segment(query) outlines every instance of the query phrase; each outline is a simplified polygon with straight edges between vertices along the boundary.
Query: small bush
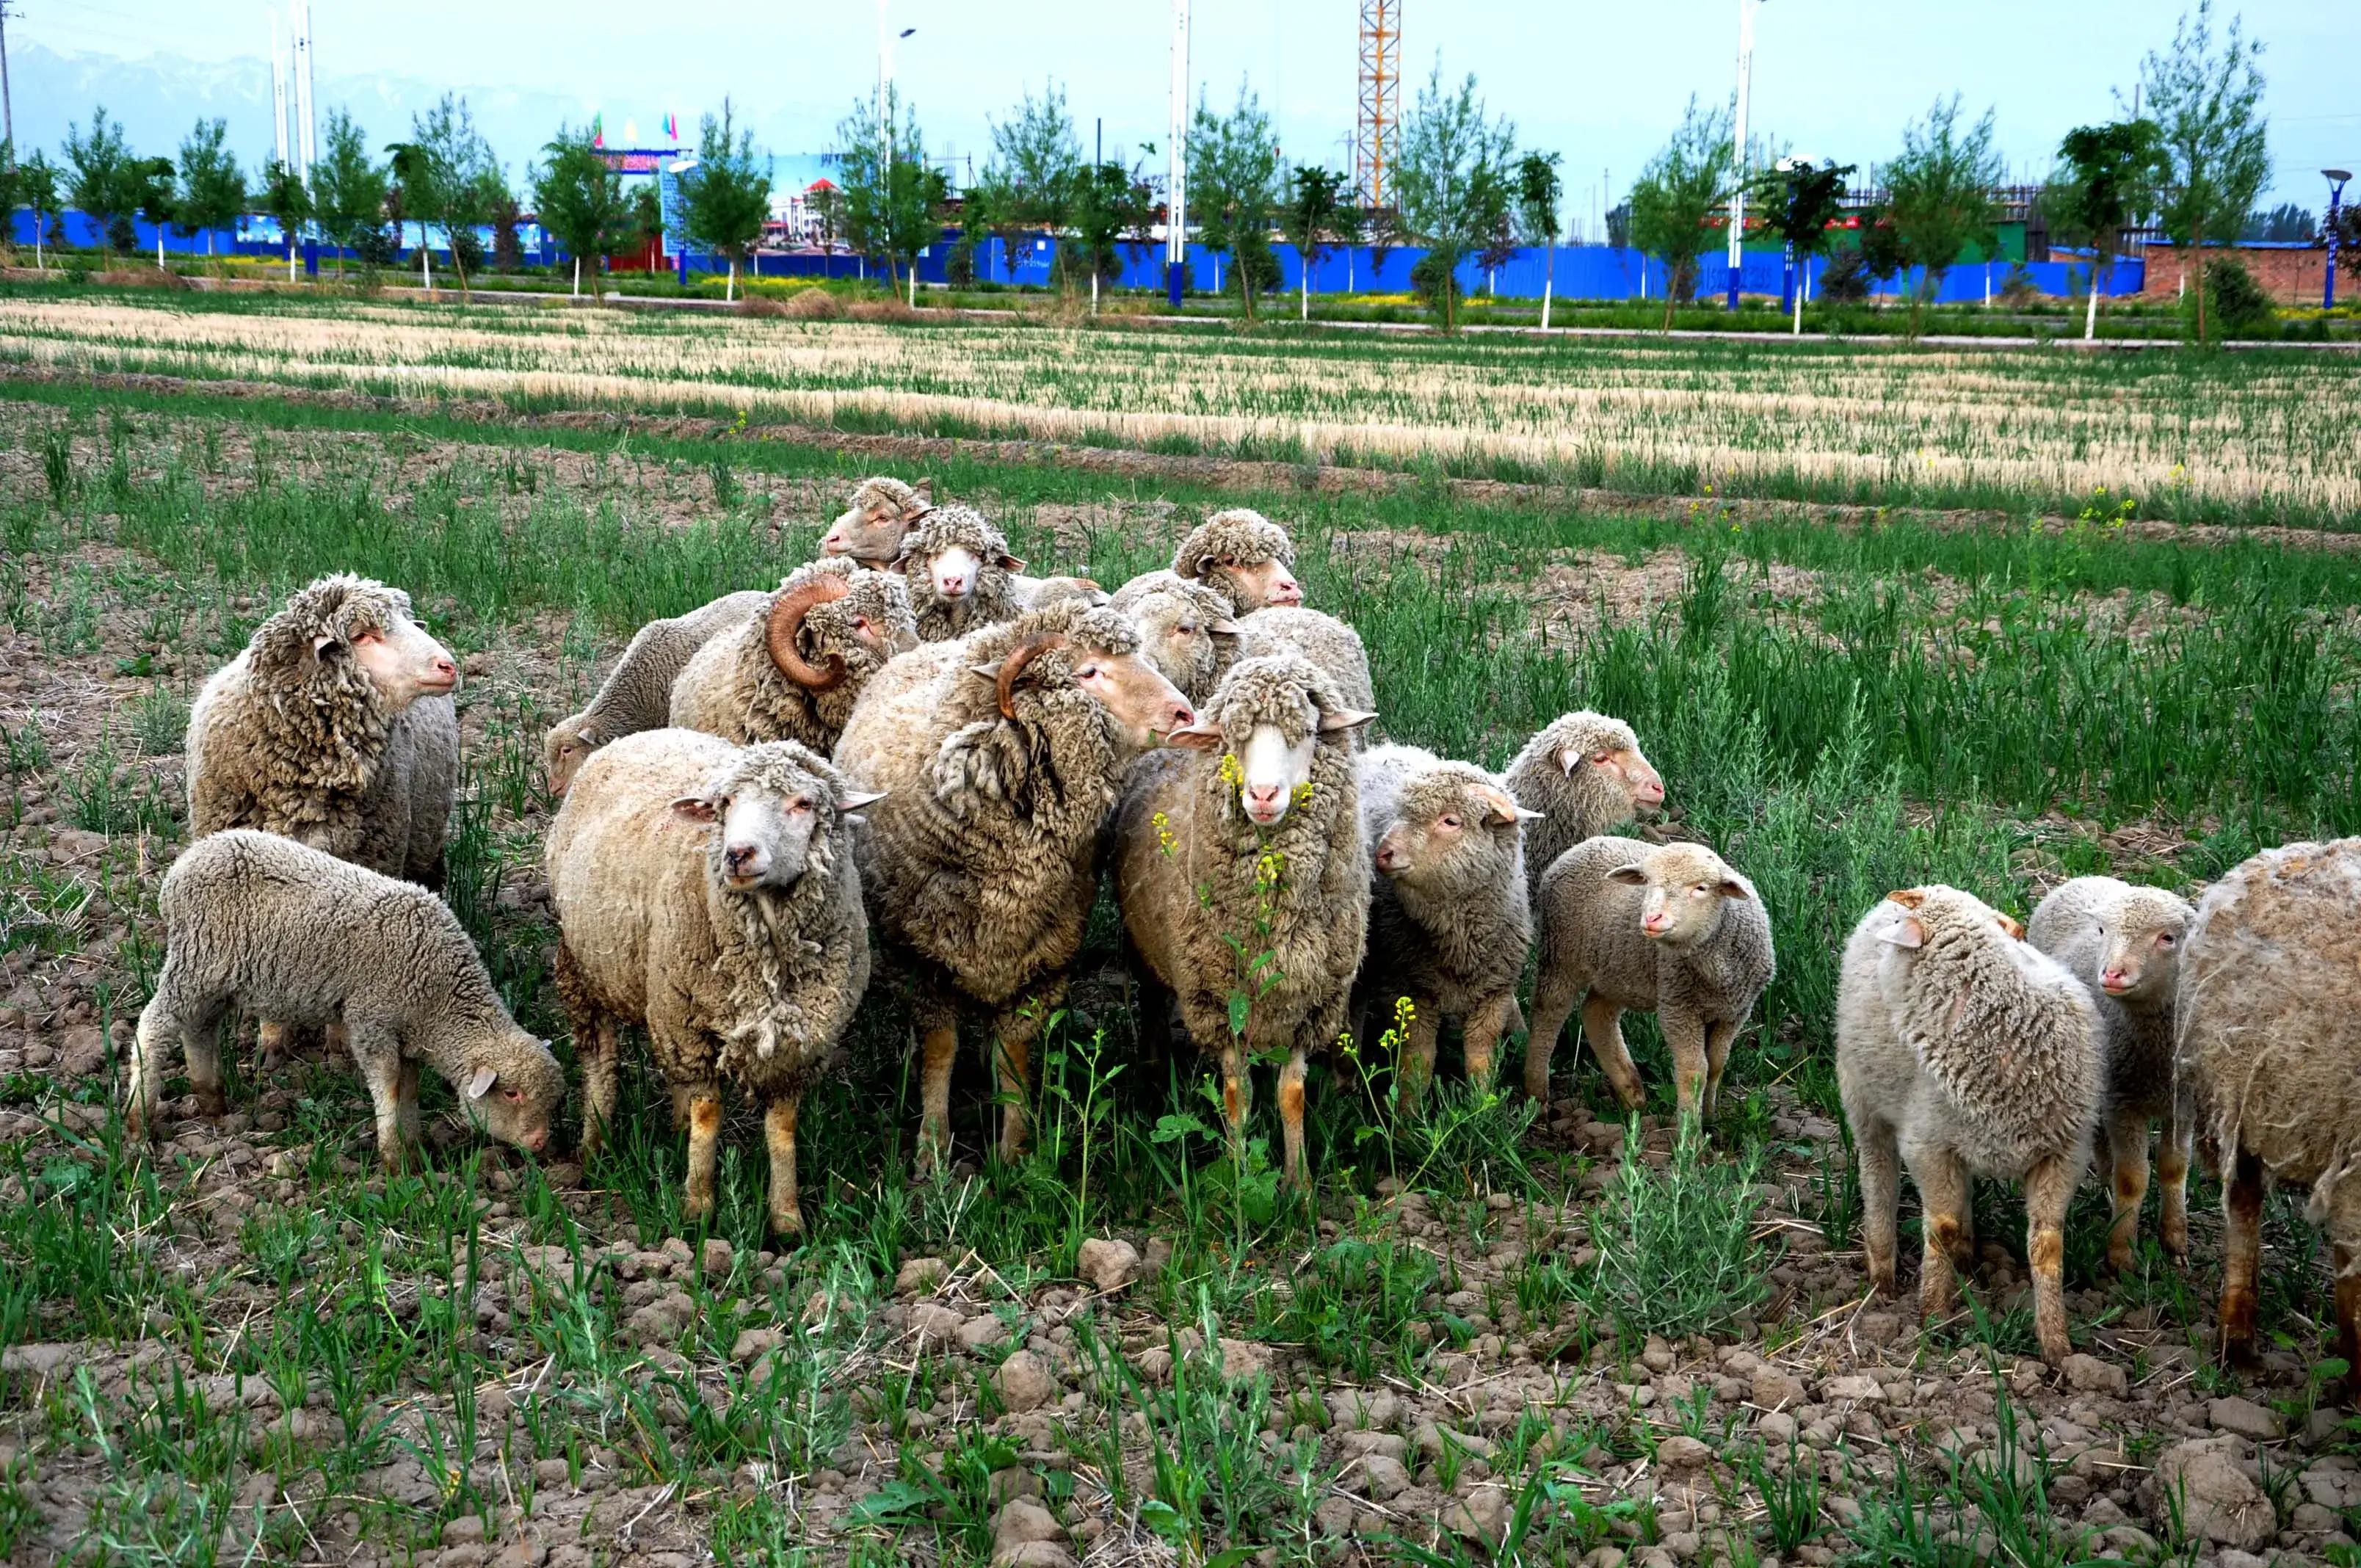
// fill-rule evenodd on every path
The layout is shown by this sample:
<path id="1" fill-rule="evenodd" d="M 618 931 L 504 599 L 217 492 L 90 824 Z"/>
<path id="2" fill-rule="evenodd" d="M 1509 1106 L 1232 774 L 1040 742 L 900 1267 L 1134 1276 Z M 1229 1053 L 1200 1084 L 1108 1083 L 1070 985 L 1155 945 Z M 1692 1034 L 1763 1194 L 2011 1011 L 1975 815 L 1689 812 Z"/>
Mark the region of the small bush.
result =
<path id="1" fill-rule="evenodd" d="M 2269 337 L 2278 334 L 2277 312 L 2270 299 L 2244 265 L 2234 258 L 2218 258 L 2207 263 L 2205 278 L 2209 334 L 2222 338 Z M 2184 307 L 2193 334 L 2195 299 L 2191 295 Z"/>
<path id="2" fill-rule="evenodd" d="M 829 321 L 844 319 L 845 309 L 833 294 L 823 289 L 808 288 L 795 293 L 776 313 L 790 319 L 807 321 Z M 748 302 L 750 306 L 754 303 L 751 295 Z M 768 309 L 761 313 L 773 313 Z"/>
<path id="3" fill-rule="evenodd" d="M 1410 280 L 1411 291 L 1431 310 L 1441 315 L 1444 311 L 1447 298 L 1454 309 L 1465 299 L 1464 291 L 1458 281 L 1455 269 L 1444 267 L 1433 254 L 1430 253 L 1412 266 Z"/>
<path id="4" fill-rule="evenodd" d="M 1641 1128 L 1636 1120 L 1630 1126 L 1622 1166 L 1590 1217 L 1591 1240 L 1598 1254 L 1595 1275 L 1585 1293 L 1591 1311 L 1611 1317 L 1624 1335 L 1636 1339 L 1653 1333 L 1675 1339 L 1712 1332 L 1747 1315 L 1768 1296 L 1767 1263 L 1752 1234 L 1756 1204 L 1752 1190 L 1763 1158 L 1758 1146 L 1736 1161 L 1712 1158 L 1695 1120 L 1684 1119 L 1670 1159 L 1661 1170 L 1652 1169 L 1641 1155 Z"/>
<path id="5" fill-rule="evenodd" d="M 1860 250 L 1843 250 L 1833 256 L 1820 280 L 1817 291 L 1820 301 L 1828 304 L 1852 304 L 1863 302 L 1869 297 L 1871 279 L 1867 264 Z"/>

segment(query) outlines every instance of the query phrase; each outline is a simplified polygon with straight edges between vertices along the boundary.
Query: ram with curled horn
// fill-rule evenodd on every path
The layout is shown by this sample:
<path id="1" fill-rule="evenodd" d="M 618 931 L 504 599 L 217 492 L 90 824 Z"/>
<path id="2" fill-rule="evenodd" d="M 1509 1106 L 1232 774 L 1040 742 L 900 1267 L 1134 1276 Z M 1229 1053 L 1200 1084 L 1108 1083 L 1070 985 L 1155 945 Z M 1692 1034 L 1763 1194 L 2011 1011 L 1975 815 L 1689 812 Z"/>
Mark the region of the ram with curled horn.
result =
<path id="1" fill-rule="evenodd" d="M 790 576 L 729 631 L 716 636 L 694 654 L 671 688 L 670 722 L 674 727 L 700 730 L 742 745 L 793 739 L 822 753 L 831 749 L 863 687 L 894 656 L 916 645 L 916 627 L 902 577 L 834 557 L 809 564 Z"/>

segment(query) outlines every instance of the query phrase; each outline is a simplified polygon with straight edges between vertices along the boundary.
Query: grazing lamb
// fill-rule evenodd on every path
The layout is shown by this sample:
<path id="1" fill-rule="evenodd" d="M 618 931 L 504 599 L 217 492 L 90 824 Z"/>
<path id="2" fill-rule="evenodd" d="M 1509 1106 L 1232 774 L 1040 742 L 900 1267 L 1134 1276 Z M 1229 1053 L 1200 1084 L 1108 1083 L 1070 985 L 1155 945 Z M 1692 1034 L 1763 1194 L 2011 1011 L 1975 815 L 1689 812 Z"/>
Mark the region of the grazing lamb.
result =
<path id="1" fill-rule="evenodd" d="M 2175 1092 L 2173 1009 L 2180 950 L 2196 914 L 2188 902 L 2163 889 L 2136 887 L 2109 877 L 2085 876 L 2064 883 L 2042 900 L 2028 922 L 2027 941 L 2059 960 L 2091 990 L 2105 1033 L 2107 1086 L 2101 1126 L 2111 1168 L 2114 1209 L 2108 1247 L 2109 1266 L 2120 1272 L 2132 1267 L 2134 1241 L 2149 1176 L 2148 1123 L 2163 1119 L 2155 1167 L 2162 1186 L 2160 1228 L 2163 1244 L 2172 1257 L 2185 1262 L 2188 1246 L 2186 1186 L 2195 1117 L 2185 1090 Z"/>
<path id="2" fill-rule="evenodd" d="M 1527 863 L 1537 901 L 1542 877 L 1557 857 L 1574 845 L 1609 832 L 1628 822 L 1653 815 L 1665 799 L 1662 777 L 1642 754 L 1632 729 L 1621 719 L 1586 710 L 1565 714 L 1536 733 L 1511 761 L 1503 778 L 1521 806 L 1543 815 L 1526 833 Z"/>
<path id="3" fill-rule="evenodd" d="M 1515 1014 L 1515 992 L 1531 944 L 1531 916 L 1521 841 L 1522 823 L 1536 815 L 1518 806 L 1495 776 L 1470 763 L 1444 761 L 1419 748 L 1387 744 L 1361 753 L 1356 767 L 1361 816 L 1374 866 L 1367 948 L 1355 1011 L 1368 1039 L 1370 1014 L 1406 995 L 1412 1003 L 1409 1038 L 1399 1080 L 1414 1096 L 1432 1076 L 1441 1023 L 1447 1016 L 1464 1020 L 1465 1054 L 1470 1082 L 1489 1084 L 1496 1046 Z"/>
<path id="4" fill-rule="evenodd" d="M 899 566 L 906 575 L 919 638 L 929 642 L 953 640 L 983 626 L 1009 620 L 1021 609 L 1014 576 L 1025 565 L 1008 553 L 1005 536 L 974 510 L 957 505 L 936 508 L 906 537 Z"/>
<path id="5" fill-rule="evenodd" d="M 882 475 L 863 479 L 856 486 L 847 510 L 835 519 L 819 543 L 824 556 L 849 558 L 881 568 L 899 559 L 906 533 L 933 510 L 932 478 L 921 478 L 915 486 Z"/>
<path id="6" fill-rule="evenodd" d="M 1623 1106 L 1637 1110 L 1646 1095 L 1621 1036 L 1620 1015 L 1629 1009 L 1653 1009 L 1674 1062 L 1677 1110 L 1711 1120 L 1731 1044 L 1776 972 L 1769 917 L 1752 883 L 1706 846 L 1686 841 L 1655 846 L 1630 839 L 1597 836 L 1563 853 L 1543 874 L 1541 896 L 1543 944 L 1525 1063 L 1527 1092 L 1545 1103 L 1550 1060 L 1558 1035 L 1579 997 L 1584 1034 Z"/>
<path id="7" fill-rule="evenodd" d="M 1844 1110 L 1857 1145 L 1865 1245 L 1872 1287 L 1894 1295 L 1899 1156 L 1918 1188 L 1925 1216 L 1920 1301 L 1923 1317 L 1938 1319 L 1951 1309 L 1955 1263 L 1969 1267 L 1974 1256 L 1971 1177 L 2021 1179 L 2025 1186 L 2037 1332 L 2045 1360 L 2059 1365 L 2070 1352 L 2062 1287 L 2063 1228 L 2071 1198 L 2088 1158 L 2104 1090 L 2104 1043 L 2099 1014 L 2085 986 L 2060 964 L 2024 941 L 2017 923 L 1955 887 L 1931 885 L 1892 893 L 1856 925 L 1841 959 L 1836 1024 L 1837 1071 Z"/>
<path id="8" fill-rule="evenodd" d="M 1176 551 L 1170 569 L 1177 577 L 1213 587 L 1228 600 L 1235 614 L 1244 615 L 1269 607 L 1302 604 L 1301 587 L 1290 570 L 1295 550 L 1286 532 L 1257 512 L 1243 508 L 1219 511 L 1187 535 Z"/>
<path id="9" fill-rule="evenodd" d="M 414 621 L 407 594 L 371 580 L 335 575 L 311 583 L 255 630 L 246 649 L 205 683 L 192 707 L 186 746 L 192 837 L 240 827 L 276 832 L 385 874 L 439 888 L 443 876 L 444 837 L 456 776 L 458 733 L 453 703 L 460 674 L 450 653 Z"/>
<path id="10" fill-rule="evenodd" d="M 694 654 L 718 634 L 738 627 L 769 603 L 773 596 L 759 589 L 729 594 L 685 615 L 649 622 L 638 630 L 587 708 L 553 725 L 544 740 L 546 784 L 552 795 L 564 796 L 575 773 L 595 750 L 623 736 L 668 725 L 674 683 Z"/>
<path id="11" fill-rule="evenodd" d="M 2312 1188 L 2306 1215 L 2332 1242 L 2339 1356 L 2348 1366 L 2343 1397 L 2361 1400 L 2361 837 L 2334 841 L 2292 843 L 2247 859 L 2210 888 L 2201 901 L 2180 962 L 2177 1001 L 2177 1067 L 2211 1121 L 2224 1165 L 2224 1260 L 2218 1326 L 2223 1354 L 2235 1365 L 2251 1364 L 2255 1349 L 2264 1177 Z"/>
<path id="12" fill-rule="evenodd" d="M 1291 605 L 1254 610 L 1239 618 L 1239 657 L 1249 658 L 1290 652 L 1301 654 L 1329 675 L 1337 685 L 1340 700 L 1356 710 L 1369 710 L 1375 707 L 1374 687 L 1367 656 L 1359 634 L 1348 624 L 1325 613 Z"/>
<path id="13" fill-rule="evenodd" d="M 231 828 L 202 839 L 182 853 L 163 879 L 159 897 L 168 949 L 153 998 L 139 1018 L 130 1063 L 126 1127 L 135 1139 L 153 1136 L 170 1038 L 177 1034 L 201 1114 L 217 1117 L 224 1111 L 218 1028 L 231 1004 L 291 1025 L 340 1025 L 374 1102 L 379 1148 L 388 1169 L 401 1169 L 419 1140 L 419 1064 L 430 1065 L 454 1085 L 468 1115 L 496 1136 L 533 1152 L 546 1148 L 552 1114 L 565 1097 L 564 1073 L 544 1044 L 514 1024 L 458 919 L 433 894 L 272 833 Z"/>
<path id="14" fill-rule="evenodd" d="M 1250 1102 L 1250 1059 L 1282 1055 L 1279 1091 L 1288 1180 L 1302 1184 L 1305 1054 L 1334 1043 L 1345 1025 L 1353 981 L 1361 965 L 1368 917 L 1370 872 L 1348 736 L 1374 716 L 1345 707 L 1328 676 L 1300 655 L 1242 660 L 1223 681 L 1202 719 L 1173 733 L 1174 749 L 1145 758 L 1131 771 L 1113 831 L 1115 893 L 1143 983 L 1139 1014 L 1146 1029 L 1161 1030 L 1172 996 L 1198 1048 L 1219 1060 L 1224 1112 L 1234 1128 L 1243 1125 Z M 1245 942 L 1256 969 L 1243 1034 L 1233 1033 L 1232 996 L 1242 985 L 1235 940 Z"/>
<path id="15" fill-rule="evenodd" d="M 1169 573 L 1156 573 L 1129 582 L 1112 598 L 1113 607 L 1130 616 L 1140 629 L 1143 656 L 1195 704 L 1208 699 L 1237 656 L 1242 626 L 1232 616 L 1228 601 L 1212 588 L 1181 580 Z"/>
<path id="16" fill-rule="evenodd" d="M 1181 694 L 1140 658 L 1137 629 L 1118 612 L 1066 601 L 895 659 L 865 689 L 837 745 L 836 762 L 851 788 L 887 792 L 856 840 L 864 890 L 883 942 L 918 974 L 917 1010 L 925 1069 L 919 1169 L 933 1170 L 948 1152 L 950 1082 L 962 1000 L 991 1012 L 989 1047 L 1007 1106 L 999 1146 L 1011 1158 L 1026 1142 L 1030 1044 L 1062 994 L 1096 889 L 1095 847 L 1126 769 L 1139 753 L 1195 718 Z"/>
<path id="17" fill-rule="evenodd" d="M 801 1234 L 795 1136 L 800 1097 L 830 1061 L 869 981 L 871 952 L 851 840 L 852 812 L 878 797 L 847 790 L 830 764 L 793 740 L 740 748 L 708 735 L 672 729 L 641 733 L 606 748 L 585 768 L 550 828 L 545 862 L 561 933 L 555 976 L 586 1069 L 586 1149 L 600 1142 L 615 1113 L 618 1025 L 642 1023 L 690 1135 L 684 1216 L 694 1223 L 712 1215 L 722 1080 L 765 1104 L 770 1227 L 783 1236 Z"/>
<path id="18" fill-rule="evenodd" d="M 741 745 L 792 739 L 825 755 L 832 747 L 865 682 L 895 653 L 917 646 L 916 628 L 903 581 L 897 574 L 870 570 L 842 559 L 824 559 L 801 567 L 692 656 L 671 689 L 670 726 L 698 730 Z"/>

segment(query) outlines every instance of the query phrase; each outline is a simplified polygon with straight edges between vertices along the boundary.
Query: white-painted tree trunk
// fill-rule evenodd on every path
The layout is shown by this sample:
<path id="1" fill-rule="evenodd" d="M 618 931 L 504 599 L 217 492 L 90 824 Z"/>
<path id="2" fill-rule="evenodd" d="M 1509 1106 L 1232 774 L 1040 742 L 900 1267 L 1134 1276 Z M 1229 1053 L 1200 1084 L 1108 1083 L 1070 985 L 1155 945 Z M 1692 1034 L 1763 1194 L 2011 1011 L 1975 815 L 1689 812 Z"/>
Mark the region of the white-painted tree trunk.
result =
<path id="1" fill-rule="evenodd" d="M 2095 253 L 2092 265 L 2086 315 L 2085 341 L 2092 341 L 2095 337 L 2095 323 L 2099 289 L 2099 270 Z"/>
<path id="2" fill-rule="evenodd" d="M 1545 275 L 1544 292 L 1541 320 L 1542 330 L 1545 333 L 1549 330 L 1554 291 L 1554 251 L 1556 247 L 1553 237 L 1545 251 Z"/>
<path id="3" fill-rule="evenodd" d="M 915 311 L 916 281 L 916 259 L 915 256 L 908 269 L 907 285 L 907 303 Z M 1093 279 L 1093 312 L 1096 313 L 1097 278 L 1094 271 Z"/>
<path id="4" fill-rule="evenodd" d="M 157 265 L 160 270 L 165 267 L 164 244 L 164 225 L 159 223 L 158 226 L 157 249 Z"/>
<path id="5" fill-rule="evenodd" d="M 297 280 L 296 263 L 296 247 L 291 238 L 288 253 L 289 277 L 291 285 Z"/>
<path id="6" fill-rule="evenodd" d="M 738 260 L 734 254 L 730 258 L 730 269 L 725 291 L 726 302 L 734 303 L 735 283 L 738 272 Z"/>
<path id="7" fill-rule="evenodd" d="M 579 298 L 582 271 L 582 258 L 577 255 L 575 258 L 573 280 L 572 298 Z"/>

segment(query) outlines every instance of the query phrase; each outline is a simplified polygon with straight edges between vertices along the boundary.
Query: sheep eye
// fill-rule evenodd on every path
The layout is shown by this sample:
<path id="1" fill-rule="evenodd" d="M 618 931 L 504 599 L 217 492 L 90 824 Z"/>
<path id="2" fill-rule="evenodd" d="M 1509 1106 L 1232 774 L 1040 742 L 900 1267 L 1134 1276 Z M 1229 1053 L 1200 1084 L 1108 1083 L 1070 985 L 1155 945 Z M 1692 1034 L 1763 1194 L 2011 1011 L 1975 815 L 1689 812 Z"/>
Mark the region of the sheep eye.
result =
<path id="1" fill-rule="evenodd" d="M 1604 765 L 1610 760 L 1611 752 L 1602 751 L 1592 756 L 1591 761 L 1594 764 Z"/>
<path id="2" fill-rule="evenodd" d="M 1176 637 L 1185 638 L 1194 634 L 1196 629 L 1192 624 L 1183 623 L 1175 626 L 1170 634 Z"/>
<path id="3" fill-rule="evenodd" d="M 503 1091 L 503 1095 L 505 1099 L 512 1102 L 521 1102 L 523 1098 L 522 1090 L 515 1088 L 511 1088 Z"/>
<path id="4" fill-rule="evenodd" d="M 1446 815 L 1440 818 L 1441 825 L 1446 828 L 1456 829 L 1462 826 L 1461 818 L 1455 815 Z"/>
<path id="5" fill-rule="evenodd" d="M 1088 680 L 1096 678 L 1100 675 L 1101 672 L 1098 666 L 1093 664 L 1085 666 L 1076 672 L 1076 679 L 1081 680 Z"/>
<path id="6" fill-rule="evenodd" d="M 2176 938 L 2170 932 L 2158 934 L 2157 942 L 2159 947 L 2169 947 L 2174 945 Z"/>

